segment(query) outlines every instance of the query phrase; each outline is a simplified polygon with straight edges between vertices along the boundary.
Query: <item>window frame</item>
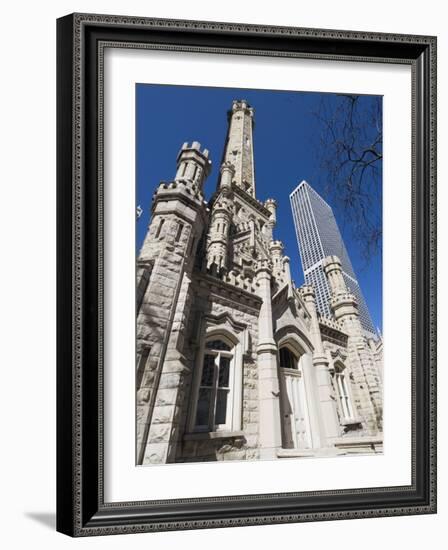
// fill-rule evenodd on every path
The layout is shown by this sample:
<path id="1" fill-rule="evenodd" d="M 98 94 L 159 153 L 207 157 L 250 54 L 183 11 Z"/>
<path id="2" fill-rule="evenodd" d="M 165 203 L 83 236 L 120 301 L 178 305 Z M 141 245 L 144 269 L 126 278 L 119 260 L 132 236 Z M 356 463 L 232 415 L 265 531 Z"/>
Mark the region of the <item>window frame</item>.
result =
<path id="1" fill-rule="evenodd" d="M 235 388 L 237 376 L 236 375 L 236 368 L 239 355 L 238 344 L 233 341 L 222 333 L 215 333 L 207 335 L 202 344 L 198 358 L 192 395 L 192 405 L 190 409 L 189 431 L 192 433 L 203 433 L 230 432 L 241 427 L 235 425 L 235 415 L 237 388 Z M 215 357 L 214 365 L 213 380 L 211 388 L 211 399 L 213 406 L 209 405 L 209 412 L 208 425 L 201 425 L 196 423 L 197 409 L 204 365 L 206 355 Z M 218 391 L 220 362 L 221 357 L 230 357 L 228 390 L 226 412 L 226 422 L 222 424 L 216 424 L 216 411 Z M 208 342 L 220 340 L 230 347 L 230 351 L 207 348 Z"/>
<path id="2" fill-rule="evenodd" d="M 347 367 L 338 361 L 334 366 L 333 378 L 334 382 L 334 388 L 336 393 L 339 412 L 343 421 L 355 420 L 355 411 L 349 378 L 347 375 Z M 345 408 L 347 409 L 348 415 L 344 411 L 343 399 L 345 399 Z M 342 395 L 341 388 L 345 390 L 345 396 Z"/>

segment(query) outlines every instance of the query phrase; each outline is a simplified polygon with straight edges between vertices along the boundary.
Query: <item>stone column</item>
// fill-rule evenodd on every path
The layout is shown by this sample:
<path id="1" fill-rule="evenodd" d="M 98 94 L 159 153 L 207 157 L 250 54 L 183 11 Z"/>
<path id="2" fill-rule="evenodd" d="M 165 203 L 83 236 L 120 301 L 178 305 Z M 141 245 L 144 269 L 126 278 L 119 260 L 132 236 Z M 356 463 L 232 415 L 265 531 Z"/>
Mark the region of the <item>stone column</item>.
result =
<path id="1" fill-rule="evenodd" d="M 319 407 L 320 431 L 319 443 L 321 447 L 329 446 L 334 439 L 340 436 L 340 430 L 337 413 L 336 404 L 334 399 L 328 360 L 323 347 L 320 331 L 315 300 L 315 295 L 313 287 L 307 285 L 302 287 L 302 295 L 307 306 L 308 311 L 311 316 L 311 337 L 314 348 L 313 359 L 313 363 Z"/>
<path id="2" fill-rule="evenodd" d="M 259 315 L 257 356 L 259 388 L 259 412 L 260 424 L 259 428 L 260 458 L 265 459 L 277 458 L 277 451 L 281 446 L 280 388 L 278 375 L 277 354 L 278 350 L 273 335 L 273 326 L 270 282 L 271 274 L 267 261 L 263 260 L 259 264 L 257 271 L 257 281 L 259 285 L 259 295 L 263 300 Z"/>

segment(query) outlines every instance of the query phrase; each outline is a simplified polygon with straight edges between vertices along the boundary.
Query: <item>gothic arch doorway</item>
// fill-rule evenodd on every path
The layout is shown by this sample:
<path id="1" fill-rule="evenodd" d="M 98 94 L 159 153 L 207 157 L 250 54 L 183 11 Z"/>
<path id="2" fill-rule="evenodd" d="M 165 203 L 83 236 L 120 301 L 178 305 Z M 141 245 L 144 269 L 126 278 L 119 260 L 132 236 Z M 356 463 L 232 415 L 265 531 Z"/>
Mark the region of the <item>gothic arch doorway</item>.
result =
<path id="1" fill-rule="evenodd" d="M 301 354 L 286 343 L 280 347 L 279 351 L 280 379 L 281 390 L 282 412 L 283 444 L 284 448 L 304 449 L 308 449 L 312 447 L 311 442 L 311 435 L 309 417 L 304 379 L 303 365 L 302 365 L 304 354 Z"/>

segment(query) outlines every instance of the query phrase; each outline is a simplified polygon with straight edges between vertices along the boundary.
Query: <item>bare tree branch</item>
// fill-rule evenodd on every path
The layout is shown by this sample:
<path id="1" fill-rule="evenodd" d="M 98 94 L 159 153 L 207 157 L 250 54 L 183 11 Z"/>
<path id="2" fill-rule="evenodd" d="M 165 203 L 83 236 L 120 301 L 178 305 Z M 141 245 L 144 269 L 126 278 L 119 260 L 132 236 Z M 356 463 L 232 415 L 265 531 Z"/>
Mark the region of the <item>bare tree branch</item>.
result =
<path id="1" fill-rule="evenodd" d="M 380 97 L 338 94 L 336 103 L 327 97 L 322 99 L 318 112 L 314 113 L 321 124 L 322 130 L 319 147 L 319 158 L 322 171 L 326 179 L 325 191 L 344 213 L 346 219 L 350 221 L 353 237 L 360 241 L 363 254 L 366 262 L 379 251 L 382 237 L 381 217 L 374 202 L 380 198 L 382 193 L 382 106 Z"/>

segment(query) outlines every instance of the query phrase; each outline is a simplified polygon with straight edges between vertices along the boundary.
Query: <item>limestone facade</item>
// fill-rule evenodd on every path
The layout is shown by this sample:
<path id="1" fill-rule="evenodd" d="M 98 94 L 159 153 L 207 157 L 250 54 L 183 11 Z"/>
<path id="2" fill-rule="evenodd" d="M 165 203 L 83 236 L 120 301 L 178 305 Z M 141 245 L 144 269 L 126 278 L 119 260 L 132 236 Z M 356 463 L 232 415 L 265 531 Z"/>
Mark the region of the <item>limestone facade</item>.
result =
<path id="1" fill-rule="evenodd" d="M 179 152 L 174 180 L 160 183 L 153 198 L 151 221 L 137 261 L 136 462 L 142 464 L 228 460 L 265 459 L 359 453 L 377 453 L 382 451 L 382 343 L 380 338 L 367 340 L 360 324 L 356 299 L 346 288 L 339 259 L 333 255 L 325 260 L 325 272 L 332 292 L 330 317 L 318 316 L 313 286 L 296 287 L 291 277 L 290 259 L 284 255 L 282 242 L 275 240 L 276 204 L 274 198 L 261 201 L 256 198 L 253 143 L 254 111 L 245 100 L 234 101 L 228 115 L 228 134 L 216 189 L 208 203 L 204 197 L 204 186 L 211 167 L 210 153 L 196 142 L 184 144 Z"/>

